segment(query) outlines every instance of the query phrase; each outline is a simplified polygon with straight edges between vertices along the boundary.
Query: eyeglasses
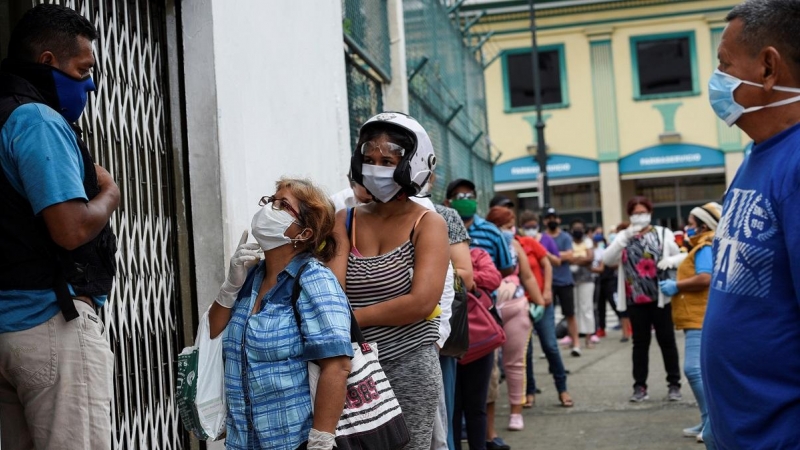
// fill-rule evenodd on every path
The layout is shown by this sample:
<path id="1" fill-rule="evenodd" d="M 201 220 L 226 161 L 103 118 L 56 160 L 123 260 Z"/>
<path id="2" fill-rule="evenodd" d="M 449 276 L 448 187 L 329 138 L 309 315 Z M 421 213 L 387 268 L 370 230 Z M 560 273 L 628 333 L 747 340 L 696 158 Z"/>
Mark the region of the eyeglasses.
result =
<path id="1" fill-rule="evenodd" d="M 405 153 L 405 149 L 401 146 L 390 142 L 378 143 L 370 141 L 362 143 L 360 150 L 362 155 L 366 155 L 376 150 L 380 152 L 383 157 L 403 157 Z"/>
<path id="2" fill-rule="evenodd" d="M 475 199 L 476 197 L 474 193 L 470 192 L 464 192 L 456 194 L 452 199 L 454 200 L 469 199 Z"/>
<path id="3" fill-rule="evenodd" d="M 300 220 L 300 216 L 298 212 L 294 209 L 286 199 L 278 198 L 274 196 L 263 196 L 259 202 L 259 206 L 264 206 L 271 203 L 271 208 L 276 211 L 287 211 L 298 221 Z M 299 225 L 302 225 L 298 222 L 295 222 Z"/>

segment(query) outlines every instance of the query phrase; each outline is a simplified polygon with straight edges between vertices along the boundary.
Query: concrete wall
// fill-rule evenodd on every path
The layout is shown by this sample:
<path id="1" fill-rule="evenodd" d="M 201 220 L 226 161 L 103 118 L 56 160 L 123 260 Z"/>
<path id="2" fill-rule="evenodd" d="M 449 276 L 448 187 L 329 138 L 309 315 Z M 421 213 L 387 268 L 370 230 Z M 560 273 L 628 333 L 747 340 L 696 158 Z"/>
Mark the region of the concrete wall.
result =
<path id="1" fill-rule="evenodd" d="M 349 162 L 349 136 L 347 99 L 341 23 L 341 2 L 337 0 L 318 0 L 313 2 L 241 0 L 194 0 L 183 5 L 184 44 L 192 215 L 200 311 L 212 302 L 227 269 L 227 262 L 244 228 L 248 230 L 260 196 L 274 194 L 274 184 L 282 176 L 309 177 L 331 193 L 346 186 L 346 175 Z"/>

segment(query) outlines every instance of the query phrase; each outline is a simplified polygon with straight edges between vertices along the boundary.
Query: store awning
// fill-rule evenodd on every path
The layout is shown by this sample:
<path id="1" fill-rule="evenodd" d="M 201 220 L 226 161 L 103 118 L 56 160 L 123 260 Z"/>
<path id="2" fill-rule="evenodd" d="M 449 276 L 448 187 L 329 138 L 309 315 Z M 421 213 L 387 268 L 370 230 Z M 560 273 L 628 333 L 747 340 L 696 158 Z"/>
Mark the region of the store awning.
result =
<path id="1" fill-rule="evenodd" d="M 550 155 L 548 159 L 547 168 L 549 179 L 582 178 L 599 176 L 599 165 L 597 161 L 578 157 L 563 155 Z M 540 169 L 534 157 L 528 156 L 511 160 L 495 165 L 494 170 L 494 183 L 536 182 Z"/>
<path id="2" fill-rule="evenodd" d="M 712 169 L 724 169 L 724 155 L 722 151 L 704 146 L 680 143 L 681 144 L 664 144 L 643 149 L 619 160 L 619 173 L 624 179 L 626 175 L 634 174 L 684 171 L 688 169 L 702 169 L 705 173 Z"/>

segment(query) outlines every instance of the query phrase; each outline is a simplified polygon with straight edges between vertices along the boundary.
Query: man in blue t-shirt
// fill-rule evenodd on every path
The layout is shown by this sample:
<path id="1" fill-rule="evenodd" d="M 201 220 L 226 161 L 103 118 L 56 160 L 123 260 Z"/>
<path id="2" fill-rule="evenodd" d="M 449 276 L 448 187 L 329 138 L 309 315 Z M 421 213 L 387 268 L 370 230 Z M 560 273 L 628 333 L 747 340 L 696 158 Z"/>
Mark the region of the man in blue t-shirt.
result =
<path id="1" fill-rule="evenodd" d="M 723 214 L 716 232 L 714 246 L 714 267 L 701 344 L 701 368 L 713 435 L 719 449 L 756 449 L 798 448 L 800 444 L 800 283 L 800 114 L 800 42 L 796 39 L 800 13 L 800 2 L 793 0 L 749 0 L 737 6 L 729 13 L 718 51 L 719 67 L 709 82 L 709 95 L 714 112 L 729 125 L 735 124 L 754 140 L 752 151 L 742 164 L 724 197 Z"/>
<path id="2" fill-rule="evenodd" d="M 545 210 L 543 221 L 546 227 L 546 234 L 554 240 L 559 251 L 560 264 L 553 266 L 553 280 L 552 285 L 553 297 L 560 305 L 562 313 L 566 319 L 568 328 L 568 335 L 571 341 L 571 355 L 575 357 L 581 356 L 581 350 L 579 344 L 578 328 L 575 316 L 574 281 L 570 266 L 572 259 L 573 241 L 571 236 L 560 229 L 561 220 L 555 209 L 551 207 Z"/>
<path id="3" fill-rule="evenodd" d="M 71 9 L 56 5 L 40 5 L 25 13 L 10 36 L 8 57 L 0 66 L 0 208 L 4 211 L 0 219 L 0 357 L 0 414 L 3 430 L 1 448 L 20 448 L 106 449 L 111 447 L 111 407 L 114 358 L 95 308 L 102 306 L 113 283 L 116 240 L 107 223 L 120 202 L 120 192 L 109 173 L 94 163 L 74 124 L 85 109 L 88 92 L 95 90 L 91 75 L 95 61 L 91 44 L 98 34 L 90 21 Z"/>

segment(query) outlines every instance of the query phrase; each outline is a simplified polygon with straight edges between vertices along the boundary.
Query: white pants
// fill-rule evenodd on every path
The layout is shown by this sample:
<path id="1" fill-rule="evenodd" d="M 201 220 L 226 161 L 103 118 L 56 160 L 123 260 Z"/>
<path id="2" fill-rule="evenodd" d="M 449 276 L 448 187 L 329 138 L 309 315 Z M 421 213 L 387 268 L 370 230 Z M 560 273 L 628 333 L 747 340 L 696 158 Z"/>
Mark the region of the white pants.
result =
<path id="1" fill-rule="evenodd" d="M 595 282 L 582 282 L 576 284 L 574 289 L 575 307 L 575 315 L 579 334 L 591 335 L 595 333 L 594 298 Z"/>

